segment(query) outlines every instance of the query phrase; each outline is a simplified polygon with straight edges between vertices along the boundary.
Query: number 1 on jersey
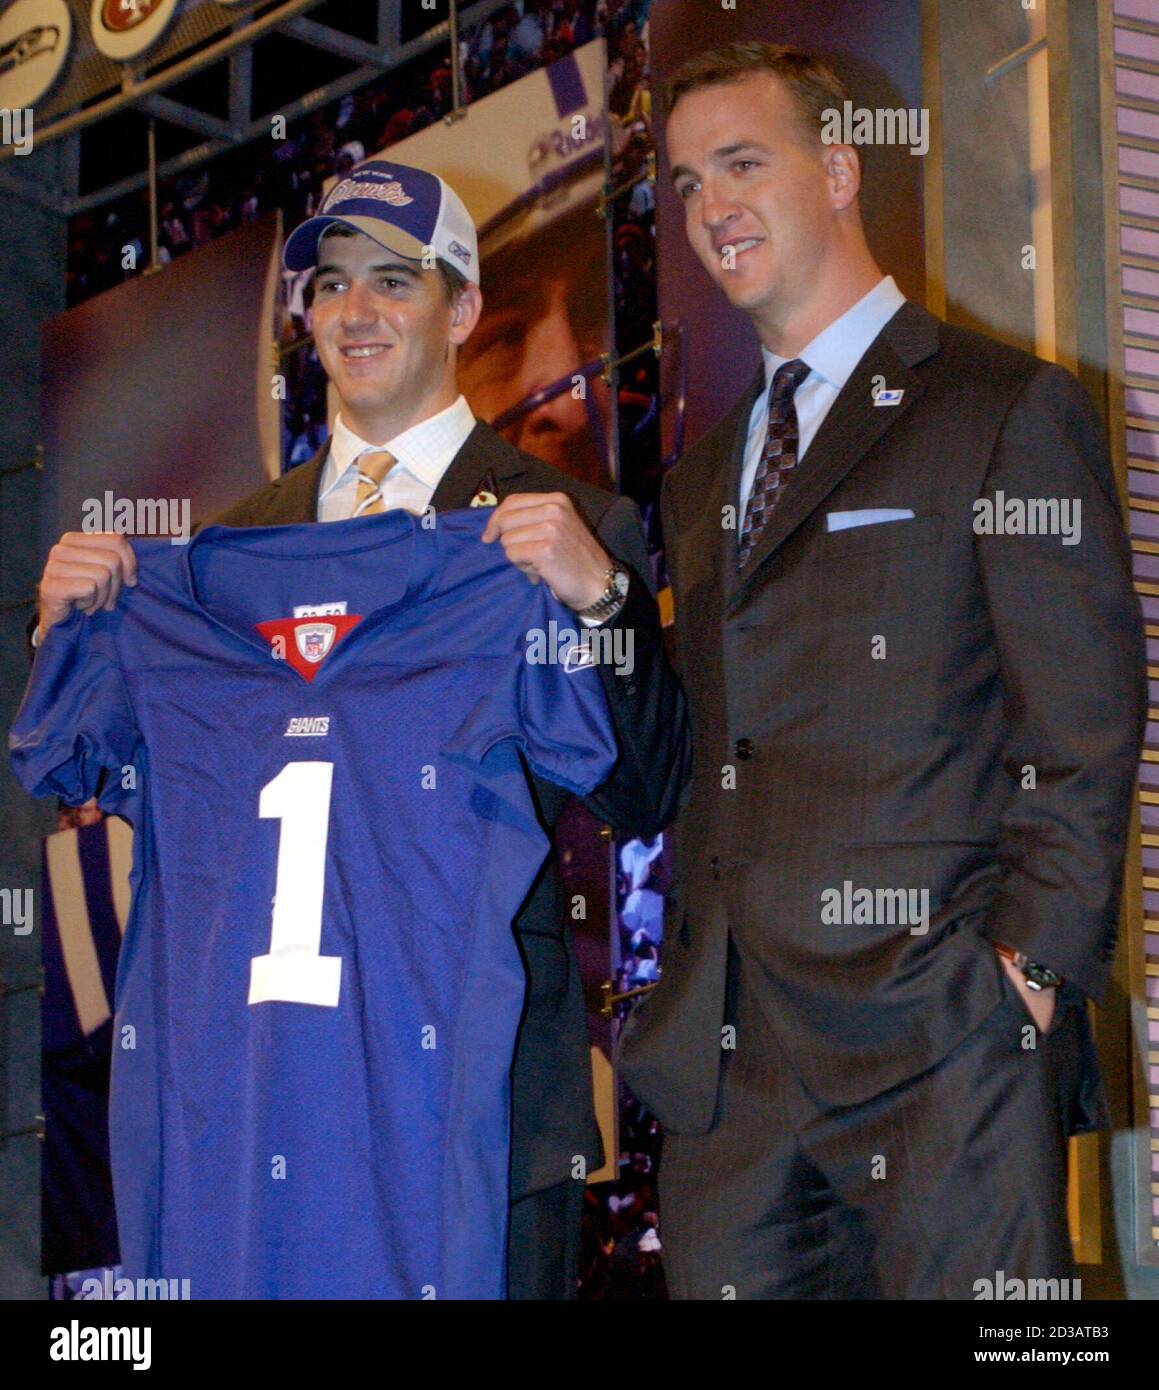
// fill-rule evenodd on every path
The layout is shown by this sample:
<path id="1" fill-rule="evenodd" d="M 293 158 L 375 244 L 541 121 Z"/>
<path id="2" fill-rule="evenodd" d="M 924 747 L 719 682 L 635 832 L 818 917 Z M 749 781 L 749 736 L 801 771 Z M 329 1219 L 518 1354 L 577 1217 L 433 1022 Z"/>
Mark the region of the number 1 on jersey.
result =
<path id="1" fill-rule="evenodd" d="M 252 958 L 248 1003 L 279 1001 L 337 1007 L 341 980 L 341 957 L 320 955 L 324 885 L 333 771 L 332 762 L 291 762 L 260 791 L 259 817 L 281 819 L 271 937 L 269 954 Z"/>

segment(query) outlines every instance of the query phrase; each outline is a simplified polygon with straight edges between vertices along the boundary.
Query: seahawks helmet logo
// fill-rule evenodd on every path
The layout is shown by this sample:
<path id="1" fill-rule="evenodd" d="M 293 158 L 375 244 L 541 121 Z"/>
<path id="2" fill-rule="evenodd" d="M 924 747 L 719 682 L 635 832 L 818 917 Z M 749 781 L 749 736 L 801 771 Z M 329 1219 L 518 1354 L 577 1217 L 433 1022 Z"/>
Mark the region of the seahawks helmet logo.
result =
<path id="1" fill-rule="evenodd" d="M 28 29 L 9 42 L 0 46 L 0 78 L 38 56 L 55 51 L 60 38 L 60 29 L 56 26 L 35 26 Z"/>

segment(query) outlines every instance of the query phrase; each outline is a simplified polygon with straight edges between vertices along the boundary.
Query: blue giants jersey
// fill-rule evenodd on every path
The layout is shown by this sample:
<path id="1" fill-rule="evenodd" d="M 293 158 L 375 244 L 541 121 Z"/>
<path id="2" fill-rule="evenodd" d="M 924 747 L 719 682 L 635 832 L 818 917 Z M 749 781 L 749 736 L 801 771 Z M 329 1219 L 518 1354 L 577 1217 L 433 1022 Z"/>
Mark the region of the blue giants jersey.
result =
<path id="1" fill-rule="evenodd" d="M 596 788 L 615 764 L 616 747 L 598 670 L 557 636 L 575 621 L 480 536 L 488 511 L 443 513 L 432 528 L 401 510 L 329 525 L 204 530 L 185 547 L 158 540 L 136 543 L 140 579 L 108 614 L 74 615 L 47 634 L 11 737 L 14 768 L 26 789 L 78 803 L 94 794 L 134 825 L 133 903 L 117 973 L 110 1134 L 121 1258 L 127 1275 L 188 1279 L 192 1298 L 492 1298 L 504 1295 L 510 1068 L 526 984 L 512 924 L 549 847 L 535 814 L 527 768 L 581 794 Z"/>

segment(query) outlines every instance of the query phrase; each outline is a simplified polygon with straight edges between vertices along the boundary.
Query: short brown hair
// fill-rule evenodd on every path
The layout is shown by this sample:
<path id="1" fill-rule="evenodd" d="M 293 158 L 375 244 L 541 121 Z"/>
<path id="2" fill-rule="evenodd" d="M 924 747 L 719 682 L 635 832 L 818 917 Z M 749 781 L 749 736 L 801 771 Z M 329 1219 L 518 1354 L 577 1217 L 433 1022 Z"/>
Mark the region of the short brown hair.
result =
<path id="1" fill-rule="evenodd" d="M 436 267 L 446 293 L 448 303 L 453 305 L 469 283 L 466 277 L 454 266 L 440 257 L 436 261 Z"/>
<path id="2" fill-rule="evenodd" d="M 841 109 L 848 98 L 847 89 L 832 68 L 821 59 L 796 47 L 753 41 L 732 43 L 709 50 L 685 62 L 667 83 L 666 108 L 669 115 L 680 98 L 702 88 L 739 81 L 754 74 L 768 73 L 780 79 L 787 85 L 806 124 L 820 136 L 825 124 L 825 112 L 834 108 Z"/>
<path id="3" fill-rule="evenodd" d="M 453 305 L 468 284 L 467 280 L 456 267 L 438 258 L 435 265 L 448 303 Z M 343 223 L 335 222 L 326 227 L 319 236 L 319 248 L 322 241 L 328 237 L 351 237 L 357 234 L 355 229 Z"/>

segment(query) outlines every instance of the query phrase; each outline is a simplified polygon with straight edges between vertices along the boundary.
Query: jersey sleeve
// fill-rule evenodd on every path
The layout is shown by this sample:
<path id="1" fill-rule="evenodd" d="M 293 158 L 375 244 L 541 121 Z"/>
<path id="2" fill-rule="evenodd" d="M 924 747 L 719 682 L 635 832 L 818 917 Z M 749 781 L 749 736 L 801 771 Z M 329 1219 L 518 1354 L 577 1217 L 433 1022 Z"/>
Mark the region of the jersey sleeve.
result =
<path id="1" fill-rule="evenodd" d="M 103 811 L 122 810 L 122 768 L 137 764 L 141 740 L 117 658 L 114 640 L 105 615 L 86 616 L 76 612 L 70 619 L 51 628 L 38 650 L 24 696 L 8 739 L 13 771 L 24 789 L 36 796 L 56 795 L 67 804 L 77 805 L 96 795 L 106 772 L 99 803 Z"/>
<path id="2" fill-rule="evenodd" d="M 619 756 L 614 729 L 598 669 L 584 654 L 596 648 L 579 648 L 579 622 L 564 608 L 551 599 L 544 588 L 537 590 L 526 631 L 520 634 L 518 650 L 496 664 L 495 680 L 444 749 L 446 754 L 488 772 L 488 757 L 499 744 L 512 744 L 520 750 L 535 773 L 579 795 L 586 795 L 607 779 Z"/>

